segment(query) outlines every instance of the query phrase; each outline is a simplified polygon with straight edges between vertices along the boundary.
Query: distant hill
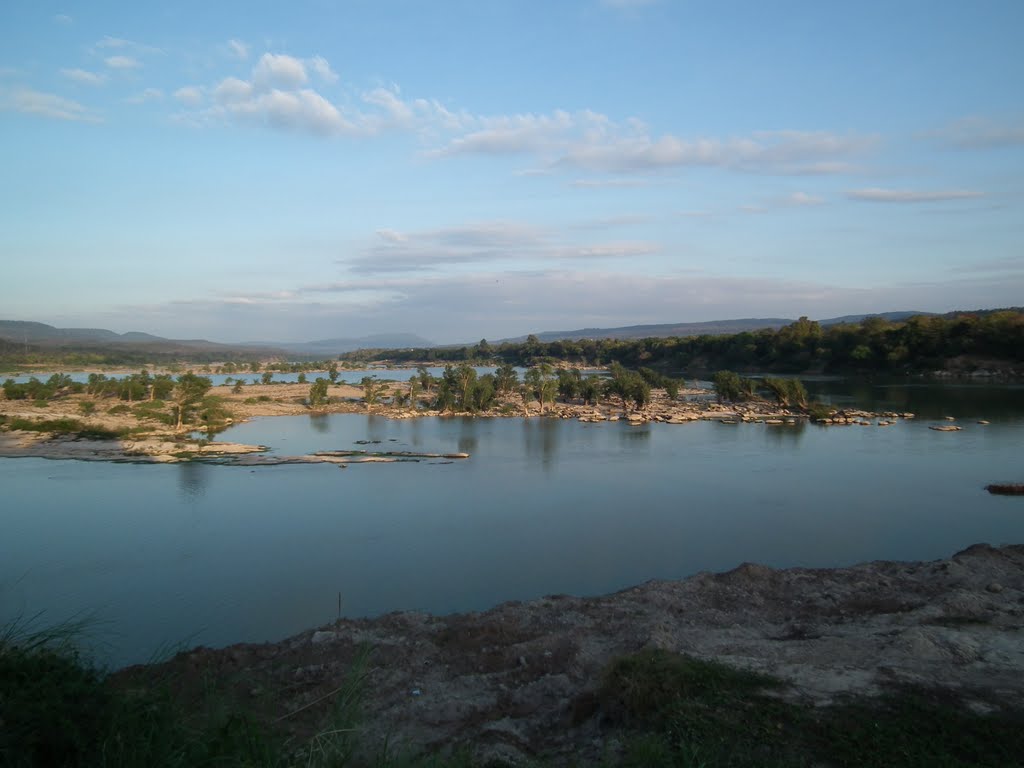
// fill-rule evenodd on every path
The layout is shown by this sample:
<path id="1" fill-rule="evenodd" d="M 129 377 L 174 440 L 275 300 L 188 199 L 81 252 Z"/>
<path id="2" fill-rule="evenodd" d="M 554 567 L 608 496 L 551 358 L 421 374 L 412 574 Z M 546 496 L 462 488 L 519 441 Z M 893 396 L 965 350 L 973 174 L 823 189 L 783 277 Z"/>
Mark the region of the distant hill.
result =
<path id="1" fill-rule="evenodd" d="M 78 342 L 133 342 L 166 341 L 160 337 L 140 332 L 132 332 L 121 334 L 105 329 L 81 328 L 60 328 L 37 322 L 9 320 L 0 320 L 0 337 L 17 342 L 40 344 Z"/>
<path id="2" fill-rule="evenodd" d="M 433 342 L 414 334 L 376 334 L 360 337 L 326 339 L 307 342 L 291 342 L 281 343 L 267 342 L 258 344 L 272 345 L 297 355 L 310 356 L 330 357 L 346 352 L 362 349 L 383 349 L 428 348 L 435 346 Z"/>
<path id="3" fill-rule="evenodd" d="M 794 321 L 780 318 L 762 318 L 686 323 L 637 325 L 613 328 L 588 328 L 569 331 L 548 331 L 534 334 L 539 341 L 546 342 L 562 340 L 593 339 L 604 339 L 608 338 L 627 340 L 646 338 L 660 338 L 677 336 L 722 335 L 765 329 L 778 329 Z M 526 341 L 527 335 L 500 340 L 504 342 L 516 343 Z"/>
<path id="4" fill-rule="evenodd" d="M 198 360 L 237 359 L 288 356 L 284 349 L 272 346 L 250 346 L 223 344 L 200 339 L 186 340 L 169 339 L 142 332 L 117 333 L 106 329 L 80 328 L 59 328 L 42 323 L 28 321 L 0 320 L 0 351 L 9 354 L 16 354 L 20 351 L 45 354 L 83 353 L 125 360 L 151 359 L 155 360 L 184 359 Z"/>
<path id="5" fill-rule="evenodd" d="M 746 318 L 718 321 L 639 325 L 609 328 L 589 328 L 567 331 L 547 331 L 534 334 L 540 342 L 549 342 L 562 340 L 603 339 L 635 340 L 645 338 L 659 338 L 710 335 L 728 335 L 765 329 L 776 330 L 792 323 L 795 319 L 777 318 Z M 818 320 L 824 326 L 842 323 L 857 323 L 868 317 L 880 317 L 890 321 L 899 321 L 915 315 L 933 315 L 934 313 L 911 311 L 896 311 L 882 313 L 854 315 Z M 500 342 L 518 343 L 526 341 L 527 335 L 500 340 Z"/>
<path id="6" fill-rule="evenodd" d="M 843 323 L 858 323 L 867 318 L 879 317 L 891 322 L 897 322 L 902 321 L 914 316 L 936 316 L 936 313 L 925 312 L 921 311 L 896 311 L 891 312 L 849 315 L 817 321 L 820 325 L 825 326 Z"/>

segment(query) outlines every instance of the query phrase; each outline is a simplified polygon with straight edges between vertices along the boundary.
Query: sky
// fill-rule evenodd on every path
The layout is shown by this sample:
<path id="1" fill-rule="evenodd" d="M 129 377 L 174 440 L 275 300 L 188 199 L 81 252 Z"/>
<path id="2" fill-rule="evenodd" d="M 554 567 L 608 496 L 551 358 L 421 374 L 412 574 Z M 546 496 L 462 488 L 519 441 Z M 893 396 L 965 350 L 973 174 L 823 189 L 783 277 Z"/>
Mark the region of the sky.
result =
<path id="1" fill-rule="evenodd" d="M 549 330 L 758 317 L 827 317 L 894 310 L 948 311 L 1024 304 L 1024 3 L 1019 0 L 840 2 L 651 0 L 321 0 L 217 2 L 3 0 L 0 20 L 0 318 L 225 341 L 295 341 L 406 332 L 441 344 L 496 339 Z"/>

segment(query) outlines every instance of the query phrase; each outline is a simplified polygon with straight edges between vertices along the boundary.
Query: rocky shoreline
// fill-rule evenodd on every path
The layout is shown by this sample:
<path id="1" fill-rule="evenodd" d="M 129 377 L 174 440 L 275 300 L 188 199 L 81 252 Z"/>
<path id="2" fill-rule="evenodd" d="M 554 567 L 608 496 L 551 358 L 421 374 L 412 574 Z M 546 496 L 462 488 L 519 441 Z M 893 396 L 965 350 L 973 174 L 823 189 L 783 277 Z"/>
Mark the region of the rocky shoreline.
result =
<path id="1" fill-rule="evenodd" d="M 196 647 L 161 665 L 133 667 L 117 673 L 118 683 L 130 688 L 158 680 L 177 679 L 184 690 L 198 681 L 215 681 L 268 721 L 282 724 L 298 738 L 310 737 L 328 722 L 333 699 L 363 648 L 370 650 L 362 740 L 371 750 L 387 742 L 423 751 L 468 744 L 481 760 L 496 758 L 515 763 L 544 754 L 557 763 L 597 763 L 610 732 L 596 693 L 611 660 L 646 649 L 661 649 L 770 674 L 789 684 L 778 695 L 821 706 L 851 696 L 872 696 L 898 684 L 943 688 L 979 712 L 1001 705 L 1024 706 L 1024 545 L 975 545 L 944 560 L 912 563 L 882 561 L 835 569 L 777 569 L 746 563 L 727 573 L 701 573 L 680 581 L 653 581 L 603 597 L 552 596 L 528 602 L 510 602 L 484 612 L 441 616 L 400 612 L 373 619 L 344 619 L 277 643 L 236 645 L 217 650 Z"/>
<path id="2" fill-rule="evenodd" d="M 899 420 L 914 418 L 912 413 L 879 413 L 850 409 L 833 412 L 826 418 L 812 419 L 804 409 L 782 407 L 764 400 L 732 405 L 712 401 L 708 390 L 684 389 L 681 398 L 671 399 L 656 389 L 649 404 L 639 410 L 606 401 L 598 405 L 558 402 L 541 409 L 540 404 L 506 397 L 497 407 L 474 414 L 448 412 L 383 403 L 368 407 L 362 400 L 362 389 L 342 383 L 329 387 L 329 404 L 312 411 L 307 402 L 308 384 L 248 385 L 242 394 L 232 392 L 229 387 L 218 387 L 216 392 L 232 415 L 228 423 L 239 423 L 257 417 L 293 415 L 317 416 L 333 413 L 369 414 L 391 419 L 463 416 L 478 418 L 539 418 L 574 419 L 584 423 L 623 422 L 636 426 L 651 423 L 681 424 L 710 420 L 727 424 L 754 423 L 787 427 L 810 421 L 831 425 L 889 426 Z M 49 401 L 42 406 L 31 401 L 0 399 L 0 417 L 34 421 L 70 419 L 94 429 L 131 433 L 119 439 L 102 440 L 68 434 L 0 429 L 0 458 L 40 457 L 46 458 L 141 463 L 169 463 L 198 460 L 249 465 L 280 463 L 339 463 L 335 457 L 314 454 L 288 457 L 258 457 L 270 449 L 264 446 L 196 439 L 187 432 L 179 433 L 145 414 L 131 412 L 130 405 L 118 400 L 99 401 L 86 395 L 71 395 Z M 352 456 L 350 462 L 396 460 L 404 457 Z M 88 415 L 82 412 L 83 403 L 93 406 Z M 954 431 L 960 427 L 944 426 L 943 430 Z"/>

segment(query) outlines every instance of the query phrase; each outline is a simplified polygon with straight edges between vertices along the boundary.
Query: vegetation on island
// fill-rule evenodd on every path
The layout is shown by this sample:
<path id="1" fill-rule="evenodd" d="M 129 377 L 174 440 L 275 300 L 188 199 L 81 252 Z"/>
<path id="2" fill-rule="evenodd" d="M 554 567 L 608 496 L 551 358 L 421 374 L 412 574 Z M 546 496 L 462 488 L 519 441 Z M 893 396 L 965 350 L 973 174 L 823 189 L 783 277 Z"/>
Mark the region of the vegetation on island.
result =
<path id="1" fill-rule="evenodd" d="M 211 437 L 230 423 L 232 416 L 223 397 L 208 394 L 213 385 L 210 378 L 189 372 L 174 378 L 168 374 L 152 374 L 144 370 L 121 377 L 110 377 L 96 373 L 90 374 L 86 383 L 75 382 L 65 374 L 54 374 L 44 382 L 34 377 L 21 384 L 9 378 L 2 383 L 3 396 L 9 400 L 31 400 L 35 406 L 45 408 L 50 402 L 72 395 L 82 395 L 90 399 L 78 401 L 78 409 L 82 416 L 97 418 L 100 414 L 100 406 L 106 403 L 105 413 L 116 416 L 132 414 L 141 422 L 153 422 L 155 426 L 171 427 L 178 433 L 191 429 L 202 429 Z M 93 439 L 113 439 L 150 432 L 145 426 L 112 429 L 69 418 L 32 420 L 22 417 L 9 418 L 0 416 L 0 424 L 8 429 L 64 434 Z"/>

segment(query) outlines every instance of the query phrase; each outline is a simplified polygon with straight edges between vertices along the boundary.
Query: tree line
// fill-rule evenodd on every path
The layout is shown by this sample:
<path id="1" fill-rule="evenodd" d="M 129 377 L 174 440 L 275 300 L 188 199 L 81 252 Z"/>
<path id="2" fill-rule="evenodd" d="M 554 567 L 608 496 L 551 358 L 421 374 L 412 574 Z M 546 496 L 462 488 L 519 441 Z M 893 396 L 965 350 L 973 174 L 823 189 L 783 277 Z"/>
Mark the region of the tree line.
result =
<path id="1" fill-rule="evenodd" d="M 489 343 L 485 340 L 470 346 L 395 350 L 362 350 L 341 355 L 342 361 L 361 362 L 384 359 L 393 363 L 486 363 L 496 361 L 523 367 L 545 362 L 565 362 L 586 366 L 606 366 L 615 363 L 634 369 L 645 367 L 668 371 L 682 371 L 692 375 L 724 370 L 788 373 L 814 372 L 831 373 L 919 373 L 953 368 L 967 372 L 990 366 L 1005 368 L 1024 364 L 1024 310 L 1008 309 L 933 316 L 920 315 L 896 322 L 872 316 L 856 323 L 840 323 L 823 326 L 804 317 L 780 329 L 768 329 L 734 334 L 628 340 L 612 339 L 591 339 L 542 342 L 532 335 L 522 342 Z"/>

